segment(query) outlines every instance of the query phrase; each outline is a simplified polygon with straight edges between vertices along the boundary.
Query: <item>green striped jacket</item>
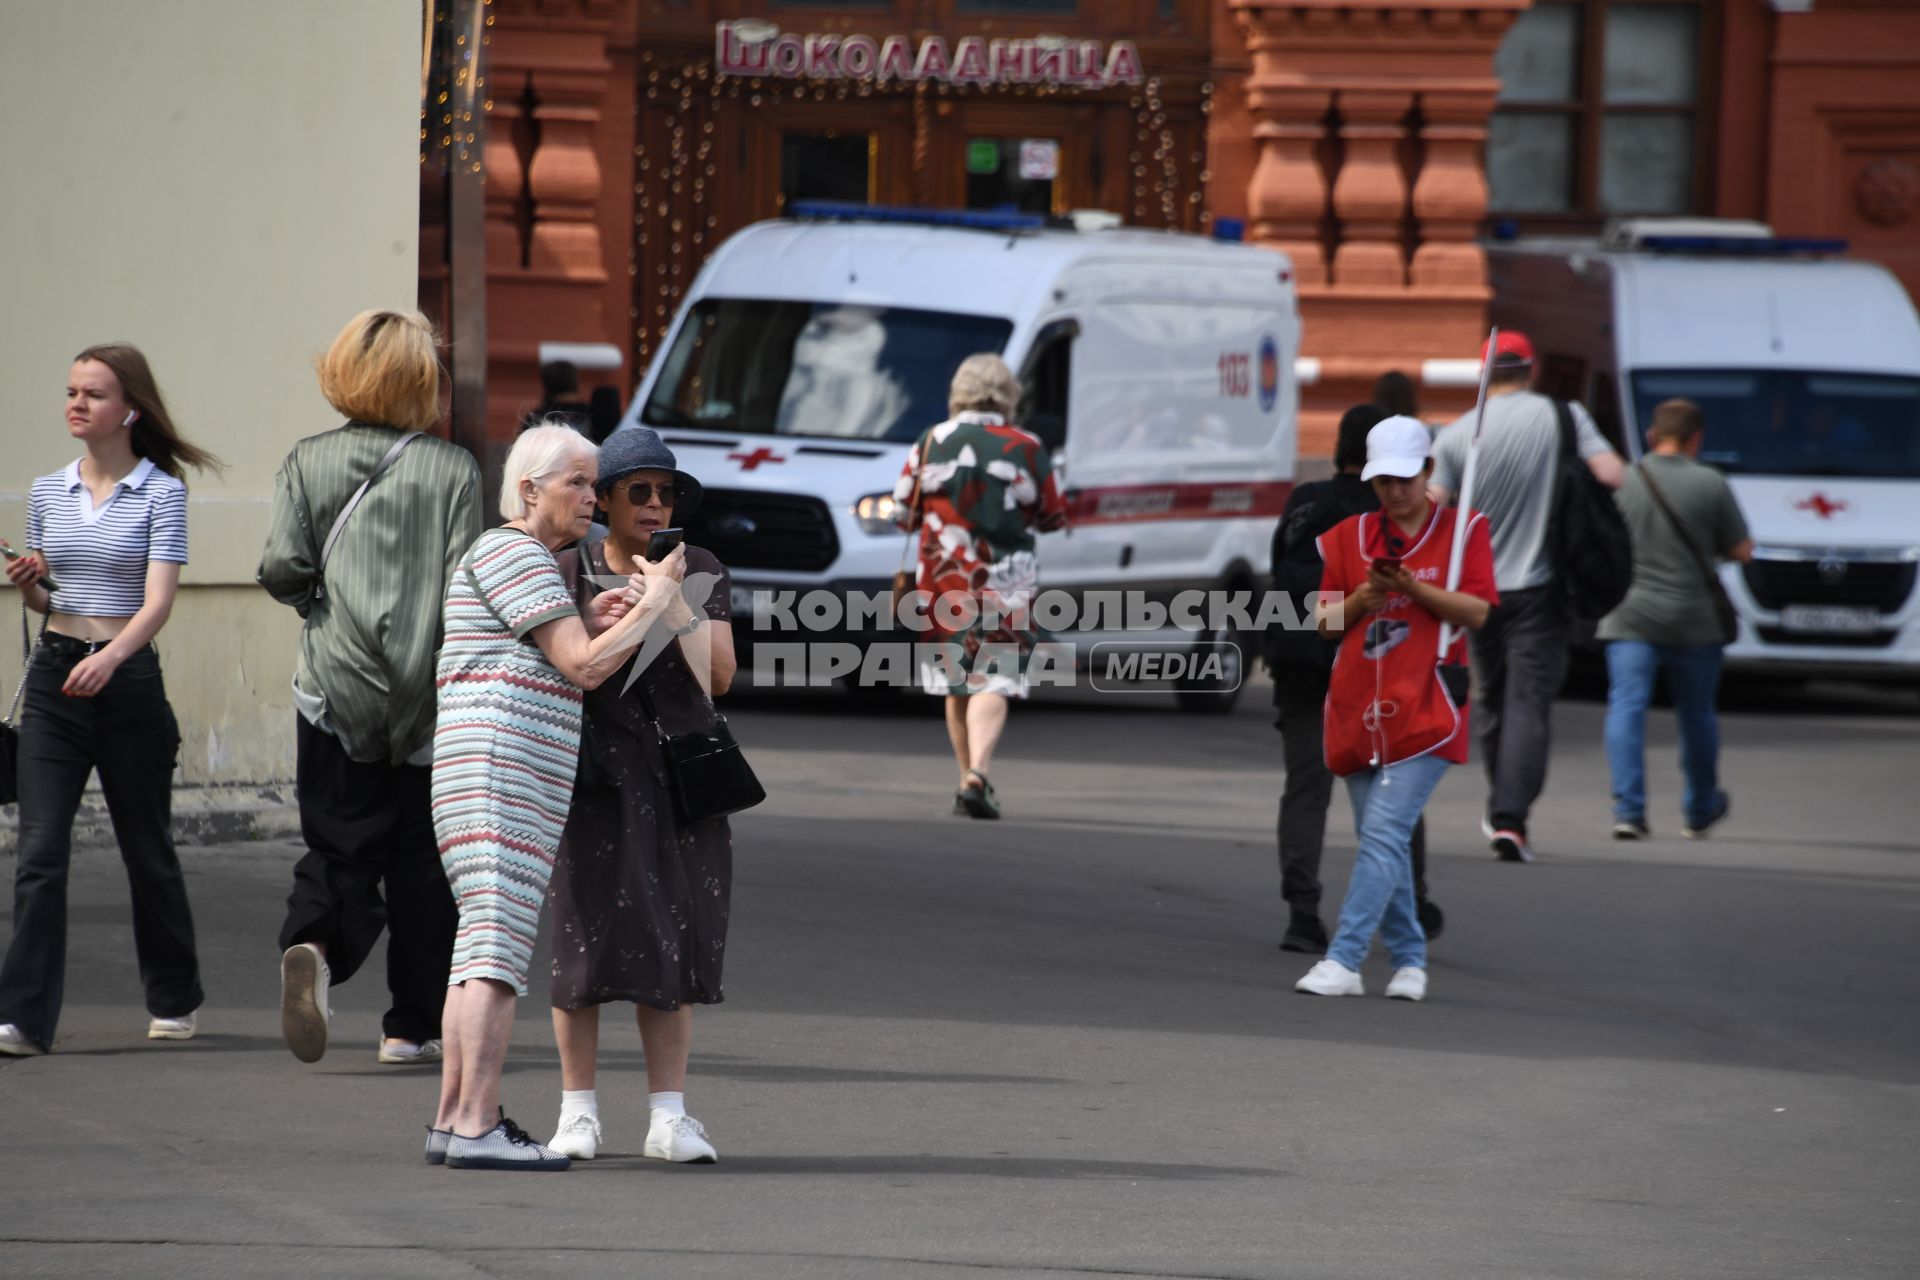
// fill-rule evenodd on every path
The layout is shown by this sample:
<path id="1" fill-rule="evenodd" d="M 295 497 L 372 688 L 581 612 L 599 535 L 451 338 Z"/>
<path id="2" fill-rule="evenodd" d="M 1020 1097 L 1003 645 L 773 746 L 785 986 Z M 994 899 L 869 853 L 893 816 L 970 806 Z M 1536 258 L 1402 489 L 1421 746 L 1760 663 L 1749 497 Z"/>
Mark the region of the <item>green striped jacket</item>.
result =
<path id="1" fill-rule="evenodd" d="M 346 525 L 326 567 L 324 593 L 315 596 L 321 548 L 339 512 L 399 436 L 397 428 L 353 422 L 297 443 L 277 474 L 271 525 L 256 578 L 274 598 L 295 608 L 305 620 L 295 680 L 301 692 L 325 701 L 321 725 L 337 735 L 352 760 L 400 765 L 432 743 L 436 713 L 435 666 L 442 639 L 442 606 L 460 558 L 483 531 L 478 465 L 465 450 L 431 435 L 416 441 L 374 482 Z"/>

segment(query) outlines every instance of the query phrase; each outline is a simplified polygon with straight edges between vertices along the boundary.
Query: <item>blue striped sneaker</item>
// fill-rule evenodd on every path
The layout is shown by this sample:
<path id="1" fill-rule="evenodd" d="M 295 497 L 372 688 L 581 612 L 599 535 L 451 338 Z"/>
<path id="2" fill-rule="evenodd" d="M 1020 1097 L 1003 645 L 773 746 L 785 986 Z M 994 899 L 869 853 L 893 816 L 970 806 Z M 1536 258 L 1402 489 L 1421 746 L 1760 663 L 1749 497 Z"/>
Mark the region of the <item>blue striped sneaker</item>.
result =
<path id="1" fill-rule="evenodd" d="M 424 1153 L 425 1162 L 430 1165 L 445 1165 L 449 1143 L 452 1136 L 451 1130 L 439 1130 L 427 1125 L 427 1136 Z"/>

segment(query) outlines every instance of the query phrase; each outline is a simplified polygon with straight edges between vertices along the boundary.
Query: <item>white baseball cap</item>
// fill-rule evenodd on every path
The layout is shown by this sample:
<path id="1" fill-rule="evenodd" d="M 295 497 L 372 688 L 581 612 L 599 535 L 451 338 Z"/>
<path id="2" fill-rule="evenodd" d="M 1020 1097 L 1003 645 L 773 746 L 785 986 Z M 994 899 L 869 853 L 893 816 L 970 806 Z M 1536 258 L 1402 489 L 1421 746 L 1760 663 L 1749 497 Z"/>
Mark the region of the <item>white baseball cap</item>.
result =
<path id="1" fill-rule="evenodd" d="M 1419 475 L 1431 454 L 1432 436 L 1425 423 L 1411 416 L 1397 415 L 1383 420 L 1370 429 L 1367 438 L 1367 459 L 1361 478 L 1366 481 L 1381 475 L 1403 478 L 1412 478 Z"/>

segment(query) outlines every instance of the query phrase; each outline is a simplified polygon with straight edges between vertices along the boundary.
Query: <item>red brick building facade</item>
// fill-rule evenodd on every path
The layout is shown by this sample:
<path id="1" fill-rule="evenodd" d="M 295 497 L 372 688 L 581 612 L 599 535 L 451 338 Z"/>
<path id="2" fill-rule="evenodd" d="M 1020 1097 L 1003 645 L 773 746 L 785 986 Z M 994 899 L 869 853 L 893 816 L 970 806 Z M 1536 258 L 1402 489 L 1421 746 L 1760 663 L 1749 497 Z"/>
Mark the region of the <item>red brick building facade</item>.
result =
<path id="1" fill-rule="evenodd" d="M 706 253 L 728 234 L 801 198 L 1114 211 L 1133 224 L 1204 231 L 1216 217 L 1244 219 L 1248 237 L 1291 253 L 1303 298 L 1306 452 L 1323 451 L 1330 422 L 1388 368 L 1445 375 L 1476 354 L 1488 301 L 1479 239 L 1501 224 L 1528 231 L 1595 229 L 1613 213 L 1686 213 L 1763 218 L 1785 234 L 1845 236 L 1920 293 L 1920 0 L 902 0 L 833 5 L 759 0 L 493 0 L 485 148 L 489 434 L 502 442 L 537 399 L 541 341 L 612 343 L 624 364 L 596 377 L 629 393 Z M 423 235 L 423 298 L 442 297 L 437 238 Z M 1458 386 L 1429 385 L 1423 410 L 1439 417 L 1470 394 Z"/>

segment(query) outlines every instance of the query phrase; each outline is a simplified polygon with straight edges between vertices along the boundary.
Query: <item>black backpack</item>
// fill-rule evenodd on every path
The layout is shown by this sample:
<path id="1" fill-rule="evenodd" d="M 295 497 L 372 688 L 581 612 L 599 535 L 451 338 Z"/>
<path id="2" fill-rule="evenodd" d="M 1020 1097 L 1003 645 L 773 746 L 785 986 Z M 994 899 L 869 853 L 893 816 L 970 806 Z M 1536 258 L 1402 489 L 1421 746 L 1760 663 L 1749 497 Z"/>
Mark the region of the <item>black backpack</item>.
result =
<path id="1" fill-rule="evenodd" d="M 1567 402 L 1554 400 L 1561 441 L 1548 539 L 1567 615 L 1577 621 L 1597 621 L 1618 606 L 1628 592 L 1632 577 L 1631 538 L 1625 521 L 1608 487 L 1599 481 L 1578 454 L 1574 422 Z"/>

